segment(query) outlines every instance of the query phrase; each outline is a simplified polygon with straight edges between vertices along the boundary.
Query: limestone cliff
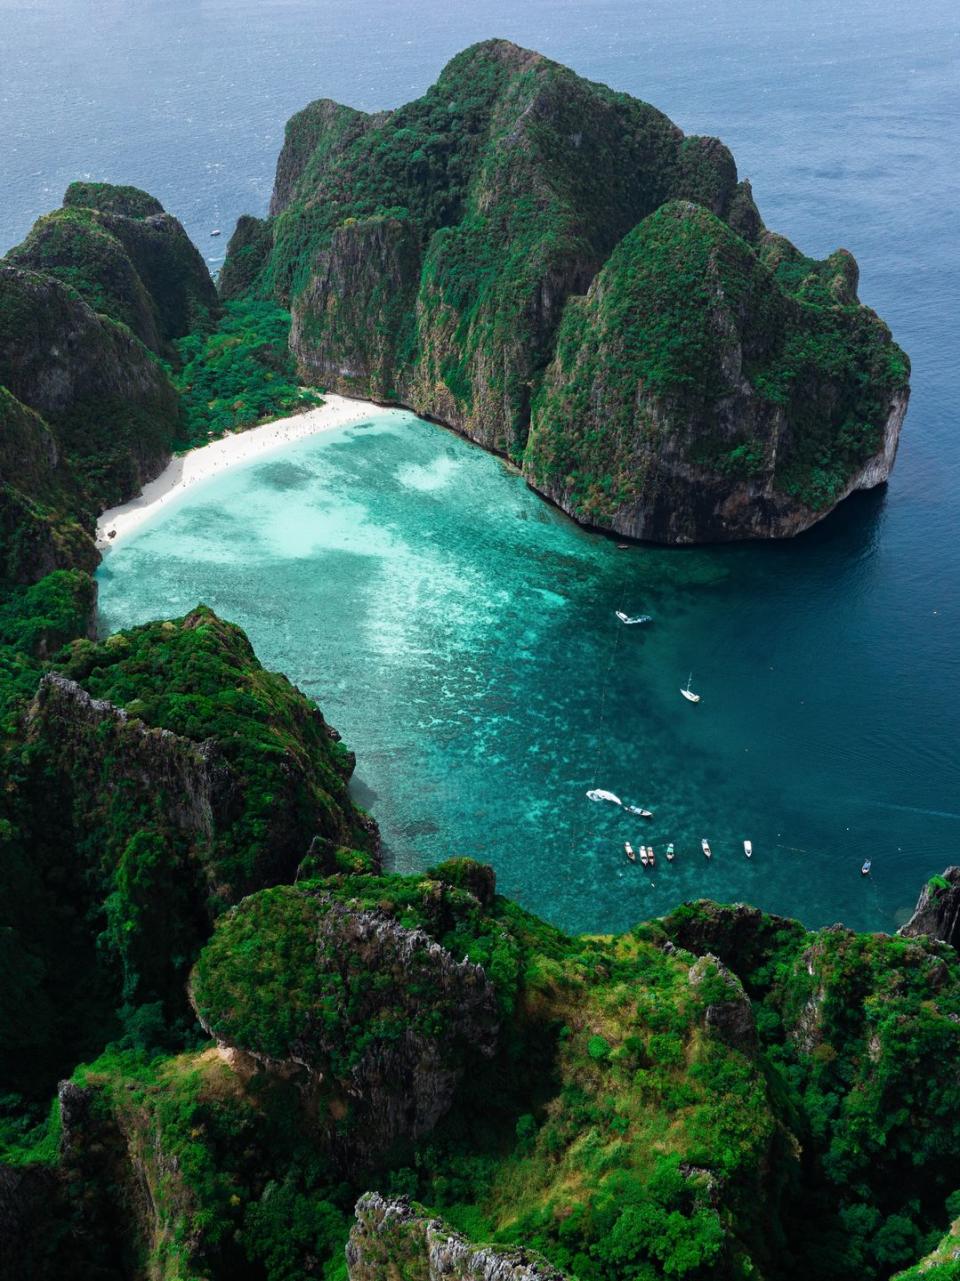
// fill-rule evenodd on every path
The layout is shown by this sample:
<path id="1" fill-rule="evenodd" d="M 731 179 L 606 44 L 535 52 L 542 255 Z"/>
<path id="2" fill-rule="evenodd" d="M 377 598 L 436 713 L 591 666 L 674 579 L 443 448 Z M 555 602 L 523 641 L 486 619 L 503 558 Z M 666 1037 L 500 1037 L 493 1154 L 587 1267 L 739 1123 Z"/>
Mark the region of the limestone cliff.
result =
<path id="1" fill-rule="evenodd" d="M 218 311 L 217 293 L 202 257 L 181 226 L 153 197 L 134 188 L 116 187 L 109 184 L 76 182 L 67 189 L 62 208 L 39 219 L 24 242 L 10 250 L 6 259 L 19 266 L 53 276 L 77 291 L 94 310 L 128 326 L 146 346 L 159 353 L 171 354 L 170 340 L 210 326 Z"/>
<path id="2" fill-rule="evenodd" d="M 940 875 L 934 877 L 923 887 L 915 910 L 909 921 L 900 928 L 899 933 L 906 938 L 919 938 L 925 936 L 942 941 L 960 950 L 960 867 L 950 866 Z"/>
<path id="3" fill-rule="evenodd" d="M 521 1248 L 478 1247 L 422 1208 L 403 1199 L 386 1199 L 377 1193 L 367 1193 L 356 1203 L 356 1218 L 346 1249 L 349 1281 L 379 1281 L 390 1276 L 403 1276 L 406 1281 L 564 1281 L 563 1274 L 534 1252 Z"/>
<path id="4" fill-rule="evenodd" d="M 41 414 L 55 435 L 60 457 L 71 472 L 80 497 L 73 511 L 88 521 L 100 508 L 129 499 L 166 464 L 178 423 L 177 396 L 160 364 L 127 327 L 96 313 L 74 290 L 50 276 L 0 262 L 0 384 L 23 404 Z"/>
<path id="5" fill-rule="evenodd" d="M 191 976 L 191 998 L 202 1025 L 225 1048 L 250 1058 L 268 1070 L 302 1078 L 302 1090 L 315 1096 L 319 1127 L 337 1145 L 337 1117 L 350 1116 L 341 1144 L 353 1164 L 381 1155 L 402 1139 L 418 1139 L 431 1131 L 449 1108 L 466 1065 L 475 1056 L 493 1055 L 498 1024 L 494 991 L 480 966 L 457 960 L 422 930 L 408 929 L 382 913 L 349 908 L 327 894 L 300 887 L 285 887 L 245 900 L 222 921 Z"/>
<path id="6" fill-rule="evenodd" d="M 494 39 L 460 53 L 423 98 L 375 118 L 321 99 L 292 119 L 280 159 L 270 219 L 239 224 L 223 272 L 225 295 L 274 297 L 293 312 L 291 344 L 306 378 L 341 391 L 407 404 L 521 463 L 528 481 L 579 520 L 630 536 L 672 543 L 791 535 L 809 526 L 853 490 L 883 483 L 893 464 L 908 393 L 908 363 L 878 318 L 856 300 L 857 263 L 842 249 L 819 263 L 764 228 L 752 194 L 725 146 L 716 139 L 688 137 L 651 106 L 583 79 L 538 54 Z"/>

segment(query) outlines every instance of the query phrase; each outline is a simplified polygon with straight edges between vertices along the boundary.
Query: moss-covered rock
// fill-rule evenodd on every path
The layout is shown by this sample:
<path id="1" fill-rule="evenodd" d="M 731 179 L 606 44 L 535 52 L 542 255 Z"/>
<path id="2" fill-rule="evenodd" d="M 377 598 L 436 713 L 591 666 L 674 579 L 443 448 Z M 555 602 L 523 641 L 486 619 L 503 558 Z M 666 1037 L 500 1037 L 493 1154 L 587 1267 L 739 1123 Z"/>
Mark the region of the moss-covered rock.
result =
<path id="1" fill-rule="evenodd" d="M 660 112 L 508 42 L 493 39 L 458 54 L 423 98 L 381 116 L 364 116 L 323 99 L 290 121 L 268 221 L 242 220 L 222 273 L 225 291 L 273 296 L 293 312 L 291 342 L 304 374 L 320 386 L 410 405 L 522 463 L 528 480 L 580 521 L 641 538 L 672 542 L 792 535 L 820 518 L 849 492 L 883 482 L 892 466 L 907 401 L 909 364 L 878 318 L 856 301 L 857 263 L 843 249 L 818 263 L 764 227 L 748 182 L 739 181 L 733 156 L 716 138 L 687 137 Z"/>
<path id="2" fill-rule="evenodd" d="M 7 261 L 54 277 L 76 290 L 94 310 L 128 326 L 152 351 L 169 355 L 171 340 L 210 327 L 218 312 L 217 294 L 203 259 L 178 222 L 153 197 L 134 188 L 76 182 L 67 190 L 63 207 L 39 219 L 24 242 L 9 251 Z"/>
<path id="3" fill-rule="evenodd" d="M 167 461 L 180 419 L 176 394 L 160 363 L 126 327 L 98 314 L 71 288 L 48 275 L 0 263 L 0 382 L 18 401 L 40 414 L 53 431 L 63 464 L 70 470 L 79 498 L 72 511 L 88 522 L 101 509 L 132 497 Z"/>
<path id="4" fill-rule="evenodd" d="M 584 297 L 569 301 L 557 341 L 557 352 L 536 402 L 523 471 L 529 482 L 582 521 L 637 538 L 677 543 L 790 535 L 810 525 L 847 493 L 885 480 L 894 459 L 906 402 L 907 361 L 880 320 L 855 300 L 855 263 L 843 253 L 788 292 L 779 269 L 760 260 L 747 243 L 711 212 L 689 202 L 666 204 L 624 237 Z"/>

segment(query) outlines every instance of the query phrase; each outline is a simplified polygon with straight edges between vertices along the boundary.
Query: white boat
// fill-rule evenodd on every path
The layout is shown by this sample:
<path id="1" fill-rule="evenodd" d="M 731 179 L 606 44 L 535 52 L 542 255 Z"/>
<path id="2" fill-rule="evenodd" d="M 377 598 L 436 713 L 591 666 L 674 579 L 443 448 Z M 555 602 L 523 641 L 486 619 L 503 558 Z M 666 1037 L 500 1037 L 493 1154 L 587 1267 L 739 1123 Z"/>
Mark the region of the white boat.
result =
<path id="1" fill-rule="evenodd" d="M 651 866 L 655 866 L 656 860 L 655 852 L 653 846 L 647 846 L 647 852 L 649 864 Z"/>
<path id="2" fill-rule="evenodd" d="M 640 846 L 640 858 L 641 864 L 645 867 L 649 865 L 649 858 L 646 846 Z"/>
<path id="3" fill-rule="evenodd" d="M 215 229 L 210 232 L 211 237 L 218 237 L 222 234 L 220 229 Z"/>
<path id="4" fill-rule="evenodd" d="M 751 840 L 744 840 L 743 843 L 744 852 L 747 858 L 752 858 L 753 849 Z"/>
<path id="5" fill-rule="evenodd" d="M 691 690 L 692 672 L 688 678 L 688 683 L 686 687 L 681 688 L 681 693 L 686 700 L 698 704 L 702 697 Z"/>
<path id="6" fill-rule="evenodd" d="M 591 801 L 598 802 L 606 801 L 621 807 L 623 802 L 613 793 L 604 789 L 592 789 L 587 791 L 586 795 Z"/>
<path id="7" fill-rule="evenodd" d="M 665 856 L 668 861 L 673 861 L 675 856 L 673 843 L 669 843 L 666 848 Z"/>
<path id="8" fill-rule="evenodd" d="M 871 870 L 872 864 L 871 860 L 867 859 L 864 862 L 861 868 L 861 875 L 865 876 L 869 875 Z"/>
<path id="9" fill-rule="evenodd" d="M 624 850 L 627 858 L 632 862 L 636 862 L 636 854 L 630 842 L 628 841 L 624 843 Z"/>
<path id="10" fill-rule="evenodd" d="M 628 625 L 644 624 L 652 621 L 652 616 L 647 615 L 631 616 L 622 611 L 615 611 L 616 616 L 623 624 Z"/>
<path id="11" fill-rule="evenodd" d="M 630 813 L 645 818 L 653 818 L 653 812 L 640 806 L 630 805 L 624 805 L 624 809 Z"/>
<path id="12" fill-rule="evenodd" d="M 708 859 L 712 858 L 712 852 L 709 843 L 705 837 L 701 841 L 701 846 L 704 854 Z"/>

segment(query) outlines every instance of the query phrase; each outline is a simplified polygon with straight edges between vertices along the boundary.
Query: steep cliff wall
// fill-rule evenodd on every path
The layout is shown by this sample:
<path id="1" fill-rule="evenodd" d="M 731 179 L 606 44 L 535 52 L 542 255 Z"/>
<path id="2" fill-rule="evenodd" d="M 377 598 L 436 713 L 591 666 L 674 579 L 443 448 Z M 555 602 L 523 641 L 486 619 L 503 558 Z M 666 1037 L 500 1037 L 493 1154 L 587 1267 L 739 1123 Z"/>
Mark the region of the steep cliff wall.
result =
<path id="1" fill-rule="evenodd" d="M 293 312 L 291 343 L 306 378 L 341 391 L 404 403 L 521 462 L 528 480 L 577 519 L 631 536 L 670 543 L 793 535 L 815 522 L 853 490 L 883 483 L 892 467 L 908 394 L 909 364 L 877 317 L 856 300 L 857 263 L 842 249 L 819 263 L 764 228 L 749 183 L 739 181 L 733 157 L 717 139 L 688 137 L 651 106 L 587 81 L 537 54 L 496 39 L 470 48 L 453 60 L 423 98 L 380 117 L 366 117 L 322 100 L 292 119 L 278 169 L 271 219 L 239 225 L 222 274 L 230 298 L 248 292 L 277 298 Z"/>
<path id="2" fill-rule="evenodd" d="M 0 381 L 20 402 L 41 414 L 54 433 L 64 465 L 71 471 L 80 499 L 73 511 L 88 521 L 98 510 L 132 497 L 167 462 L 178 422 L 177 396 L 160 364 L 127 328 L 93 311 L 75 291 L 52 277 L 1 262 L 0 267 Z"/>
<path id="3" fill-rule="evenodd" d="M 249 1056 L 268 1070 L 302 1075 L 302 1089 L 315 1096 L 319 1127 L 330 1142 L 344 1149 L 350 1165 L 382 1155 L 400 1140 L 418 1139 L 432 1130 L 449 1108 L 463 1071 L 474 1057 L 493 1055 L 498 1024 L 494 990 L 480 966 L 456 959 L 422 930 L 404 928 L 386 914 L 348 908 L 328 894 L 302 887 L 281 887 L 247 899 L 222 920 L 191 976 L 191 998 L 202 1025 L 224 1048 Z"/>
<path id="4" fill-rule="evenodd" d="M 170 340 L 210 326 L 219 309 L 217 294 L 204 260 L 181 226 L 154 198 L 139 190 L 97 183 L 74 183 L 67 190 L 62 208 L 39 219 L 24 242 L 10 250 L 6 259 L 15 265 L 51 276 L 76 290 L 94 310 L 128 326 L 146 346 L 159 353 L 171 354 Z"/>

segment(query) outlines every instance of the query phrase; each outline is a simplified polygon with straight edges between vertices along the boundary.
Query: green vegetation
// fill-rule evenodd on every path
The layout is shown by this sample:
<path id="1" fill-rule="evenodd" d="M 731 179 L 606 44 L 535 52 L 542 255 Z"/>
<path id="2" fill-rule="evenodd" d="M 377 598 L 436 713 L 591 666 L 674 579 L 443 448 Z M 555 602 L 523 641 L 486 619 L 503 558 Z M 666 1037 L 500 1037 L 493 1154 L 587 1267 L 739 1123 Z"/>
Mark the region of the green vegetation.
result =
<path id="1" fill-rule="evenodd" d="M 666 204 L 627 235 L 607 261 L 587 296 L 568 303 L 558 337 L 555 360 L 533 410 L 533 425 L 523 464 L 528 478 L 585 521 L 606 526 L 633 503 L 653 508 L 663 495 L 673 508 L 695 507 L 718 476 L 756 478 L 817 511 L 835 503 L 854 472 L 882 448 L 885 422 L 909 372 L 906 360 L 882 323 L 839 289 L 840 301 L 822 287 L 822 274 L 856 284 L 848 255 L 822 264 L 782 260 L 773 272 L 738 235 L 705 209 L 686 203 Z M 700 471 L 691 481 L 683 470 L 691 463 Z"/>
<path id="2" fill-rule="evenodd" d="M 272 298 L 291 310 L 299 365 L 319 382 L 353 394 L 400 400 L 513 457 L 531 482 L 579 520 L 666 542 L 789 534 L 834 506 L 859 470 L 884 449 L 886 425 L 904 406 L 910 365 L 880 320 L 857 301 L 857 263 L 842 249 L 818 263 L 763 227 L 748 183 L 738 182 L 733 156 L 716 138 L 686 137 L 658 111 L 504 41 L 488 41 L 458 54 L 425 96 L 386 115 L 367 116 L 324 100 L 310 105 L 289 122 L 269 220 L 243 219 L 229 248 L 222 284 L 229 298 Z"/>
<path id="3" fill-rule="evenodd" d="M 316 393 L 302 390 L 298 384 L 295 361 L 288 347 L 290 320 L 288 312 L 269 302 L 226 302 L 218 328 L 210 334 L 191 334 L 176 343 L 180 364 L 174 374 L 174 383 L 180 393 L 183 419 L 178 445 L 192 448 L 228 431 L 240 429 L 322 403 Z"/>

